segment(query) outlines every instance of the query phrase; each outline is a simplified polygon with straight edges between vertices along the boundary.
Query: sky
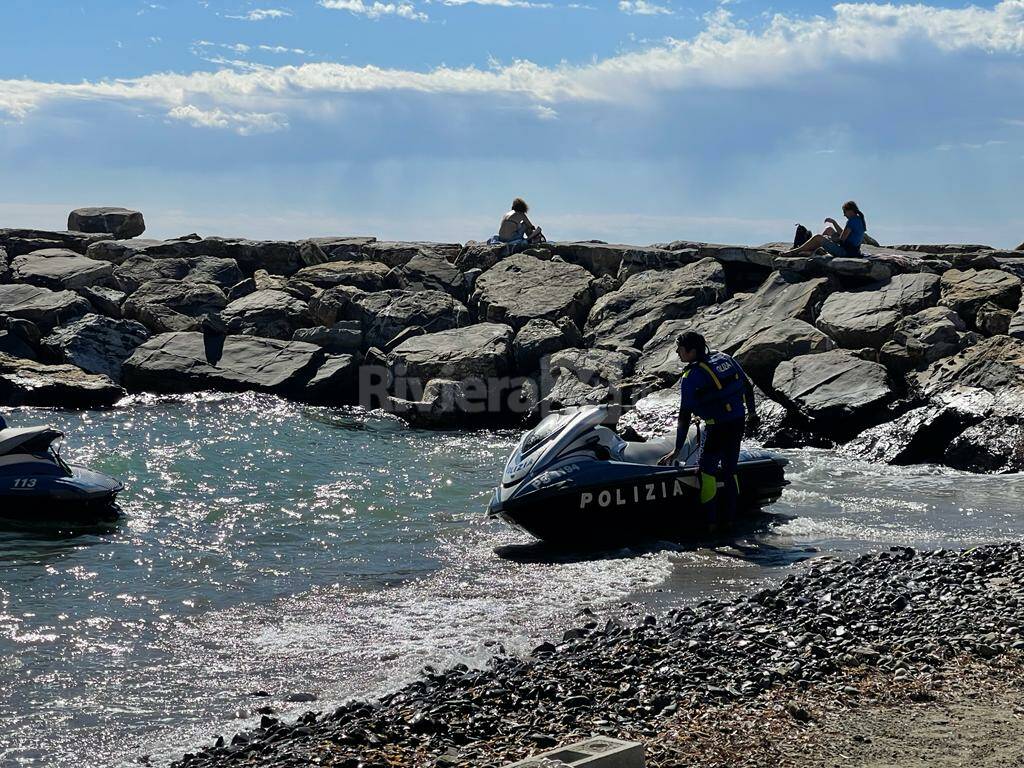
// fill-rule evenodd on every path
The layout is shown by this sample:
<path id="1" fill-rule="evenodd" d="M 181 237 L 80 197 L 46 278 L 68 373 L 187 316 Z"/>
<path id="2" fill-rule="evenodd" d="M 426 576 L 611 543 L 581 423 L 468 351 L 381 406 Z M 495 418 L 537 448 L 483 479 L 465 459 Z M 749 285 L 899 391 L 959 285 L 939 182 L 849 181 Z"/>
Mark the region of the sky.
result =
<path id="1" fill-rule="evenodd" d="M 0 16 L 0 225 L 62 229 L 71 208 L 113 204 L 143 210 L 151 237 L 171 237 L 188 233 L 280 239 L 343 234 L 458 242 L 489 237 L 514 196 L 524 197 L 548 237 L 643 244 L 678 239 L 754 244 L 791 238 L 795 222 L 817 227 L 851 198 L 865 211 L 870 233 L 883 242 L 976 242 L 1014 248 L 1024 234 L 1024 0 L 982 4 L 813 3 L 802 0 L 450 0 L 1 0 Z"/>

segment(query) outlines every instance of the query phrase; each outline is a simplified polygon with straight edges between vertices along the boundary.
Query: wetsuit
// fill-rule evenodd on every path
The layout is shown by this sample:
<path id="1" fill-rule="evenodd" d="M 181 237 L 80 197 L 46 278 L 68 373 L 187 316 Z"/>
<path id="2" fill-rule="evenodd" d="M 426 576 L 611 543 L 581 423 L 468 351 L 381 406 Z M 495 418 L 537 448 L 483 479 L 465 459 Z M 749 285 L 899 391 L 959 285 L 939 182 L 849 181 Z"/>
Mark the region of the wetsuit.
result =
<path id="1" fill-rule="evenodd" d="M 747 409 L 754 410 L 753 385 L 737 361 L 722 352 L 712 352 L 687 365 L 680 381 L 681 403 L 676 442 L 677 450 L 684 443 L 692 413 L 702 419 L 705 425 L 705 435 L 698 464 L 701 477 L 700 498 L 704 519 L 710 524 L 719 522 L 731 523 L 735 517 L 739 487 L 736 471 Z M 720 493 L 717 485 L 720 480 L 723 484 Z"/>

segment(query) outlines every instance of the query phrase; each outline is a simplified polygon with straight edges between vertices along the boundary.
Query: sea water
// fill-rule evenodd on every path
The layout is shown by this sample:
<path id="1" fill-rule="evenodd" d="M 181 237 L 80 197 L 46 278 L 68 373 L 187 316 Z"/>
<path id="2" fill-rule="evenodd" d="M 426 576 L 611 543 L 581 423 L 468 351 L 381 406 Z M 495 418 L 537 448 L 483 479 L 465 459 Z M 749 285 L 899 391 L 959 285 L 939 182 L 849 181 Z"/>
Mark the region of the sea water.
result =
<path id="1" fill-rule="evenodd" d="M 21 408 L 6 414 L 13 427 L 47 422 L 67 432 L 64 457 L 124 480 L 123 518 L 109 529 L 54 536 L 41 531 L 0 529 L 0 766 L 135 766 L 144 754 L 158 764 L 253 724 L 254 709 L 267 704 L 288 715 L 386 691 L 414 678 L 425 665 L 482 664 L 495 652 L 525 653 L 541 641 L 559 637 L 585 606 L 600 613 L 640 610 L 730 594 L 799 569 L 810 558 L 904 545 L 923 547 L 958 546 L 1024 537 L 1024 478 L 969 476 L 934 467 L 882 468 L 827 451 L 787 451 L 789 486 L 770 526 L 730 546 L 691 550 L 667 544 L 579 556 L 549 553 L 499 522 L 486 520 L 483 510 L 517 435 L 513 432 L 433 432 L 408 429 L 393 419 L 352 409 L 313 408 L 266 396 L 247 394 L 134 399 L 110 411 L 84 413 Z M 291 694 L 313 694 L 314 703 L 286 703 Z"/>

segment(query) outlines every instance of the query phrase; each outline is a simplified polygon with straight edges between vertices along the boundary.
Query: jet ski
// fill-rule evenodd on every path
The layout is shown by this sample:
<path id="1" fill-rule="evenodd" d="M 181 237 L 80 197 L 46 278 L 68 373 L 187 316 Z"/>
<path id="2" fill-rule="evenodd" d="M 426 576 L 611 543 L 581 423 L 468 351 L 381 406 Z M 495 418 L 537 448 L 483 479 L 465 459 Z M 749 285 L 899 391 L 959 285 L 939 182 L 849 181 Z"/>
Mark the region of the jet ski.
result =
<path id="1" fill-rule="evenodd" d="M 675 541 L 705 538 L 710 531 L 699 508 L 700 481 L 697 466 L 702 431 L 693 425 L 674 465 L 658 466 L 659 459 L 674 449 L 675 434 L 650 442 L 627 442 L 605 424 L 609 419 L 609 406 L 588 406 L 550 414 L 520 440 L 506 464 L 500 485 L 495 489 L 487 510 L 490 517 L 497 517 L 543 541 L 560 545 L 615 543 L 656 538 Z M 787 482 L 784 471 L 788 461 L 762 450 L 742 450 L 738 465 L 739 495 L 736 522 L 758 515 L 762 508 L 778 501 Z"/>
<path id="2" fill-rule="evenodd" d="M 57 523 L 94 523 L 114 520 L 120 515 L 114 500 L 124 485 L 119 481 L 83 467 L 70 465 L 64 461 L 54 444 L 64 436 L 62 432 L 47 426 L 4 428 L 0 419 L 0 520 L 34 527 Z"/>

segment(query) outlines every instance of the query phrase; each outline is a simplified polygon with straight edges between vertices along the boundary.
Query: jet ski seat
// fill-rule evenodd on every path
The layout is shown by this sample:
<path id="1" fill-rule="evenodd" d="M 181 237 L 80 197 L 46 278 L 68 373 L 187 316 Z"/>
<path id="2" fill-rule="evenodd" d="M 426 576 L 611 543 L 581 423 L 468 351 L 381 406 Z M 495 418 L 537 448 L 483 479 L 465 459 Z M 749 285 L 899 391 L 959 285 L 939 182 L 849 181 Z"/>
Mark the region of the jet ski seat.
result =
<path id="1" fill-rule="evenodd" d="M 624 447 L 622 451 L 622 458 L 625 462 L 648 465 L 656 465 L 661 458 L 674 449 L 675 436 L 670 434 L 656 440 L 645 442 L 634 442 L 624 441 Z"/>

